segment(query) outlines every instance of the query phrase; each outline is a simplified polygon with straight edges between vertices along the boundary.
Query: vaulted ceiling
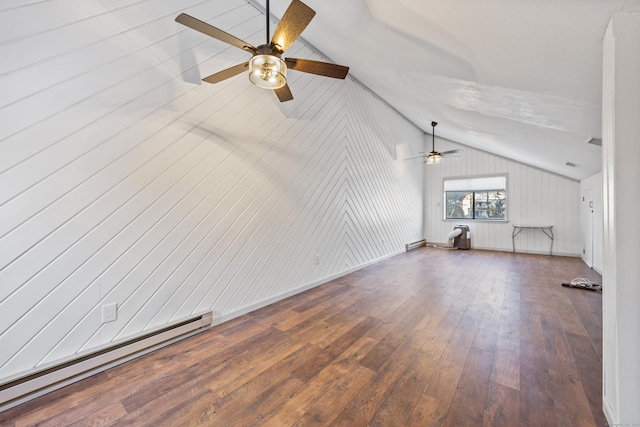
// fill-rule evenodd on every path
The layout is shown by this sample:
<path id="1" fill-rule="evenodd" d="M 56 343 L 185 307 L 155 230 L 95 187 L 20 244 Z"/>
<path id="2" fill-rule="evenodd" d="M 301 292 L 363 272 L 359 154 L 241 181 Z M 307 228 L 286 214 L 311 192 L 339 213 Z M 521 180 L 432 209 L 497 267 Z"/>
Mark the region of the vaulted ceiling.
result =
<path id="1" fill-rule="evenodd" d="M 601 171 L 601 148 L 587 142 L 594 138 L 601 138 L 602 39 L 610 17 L 616 12 L 640 10 L 640 0 L 537 0 L 438 1 L 432 0 L 303 0 L 318 13 L 301 36 L 334 62 L 352 67 L 349 74 L 364 84 L 427 133 L 431 133 L 431 120 L 440 122 L 435 135 L 576 179 L 582 179 Z M 289 4 L 289 0 L 270 0 L 272 16 L 280 18 Z M 257 5 L 264 7 L 266 1 L 258 0 Z M 567 162 L 579 165 L 572 168 Z"/>

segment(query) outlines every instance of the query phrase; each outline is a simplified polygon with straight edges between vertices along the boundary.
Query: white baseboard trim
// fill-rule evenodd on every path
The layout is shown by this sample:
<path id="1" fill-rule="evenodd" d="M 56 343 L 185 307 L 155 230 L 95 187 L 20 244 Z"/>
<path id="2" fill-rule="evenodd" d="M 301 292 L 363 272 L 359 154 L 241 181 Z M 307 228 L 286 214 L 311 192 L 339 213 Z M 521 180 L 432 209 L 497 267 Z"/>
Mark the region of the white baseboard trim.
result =
<path id="1" fill-rule="evenodd" d="M 123 346 L 118 342 L 111 343 L 96 349 L 89 350 L 86 354 L 73 356 L 50 365 L 13 376 L 0 382 L 0 412 L 8 409 L 118 365 L 172 344 L 209 328 L 271 304 L 341 277 L 400 254 L 406 253 L 405 250 L 399 250 L 363 264 L 307 284 L 287 292 L 218 317 L 213 313 L 202 315 L 203 319 L 200 323 L 186 325 L 164 333 L 168 327 L 159 328 L 162 333 L 155 335 L 149 331 L 140 332 L 140 336 L 151 336 L 147 341 Z M 136 342 L 135 337 L 123 340 L 127 342 Z"/>
<path id="2" fill-rule="evenodd" d="M 222 314 L 218 316 L 219 313 L 214 313 L 214 325 L 220 324 L 269 305 L 318 286 L 347 275 L 364 268 L 400 254 L 406 253 L 406 250 L 399 250 L 389 254 L 344 271 L 318 280 L 278 295 L 231 312 Z"/>
<path id="3" fill-rule="evenodd" d="M 593 264 L 591 265 L 586 261 L 583 255 L 579 255 L 579 256 L 583 261 L 588 266 L 595 271 L 601 275 L 603 275 L 603 274 L 602 270 Z"/>
<path id="4" fill-rule="evenodd" d="M 513 248 L 492 248 L 479 246 L 475 246 L 474 247 L 472 243 L 471 250 L 480 250 L 501 252 L 505 252 L 514 253 L 512 249 Z M 549 255 L 549 251 L 535 251 L 521 250 L 517 250 L 515 253 L 523 253 L 535 255 Z M 552 256 L 576 257 L 581 258 L 580 254 L 565 253 L 561 252 L 559 253 L 554 251 Z M 450 244 L 445 243 L 433 242 L 427 242 L 427 246 L 429 245 L 433 245 L 441 247 L 450 247 Z"/>
<path id="5" fill-rule="evenodd" d="M 176 330 L 178 336 L 167 336 L 163 338 L 162 335 L 174 335 L 174 332 L 163 333 L 151 339 L 148 344 L 140 344 L 130 350 L 126 350 L 117 343 L 111 343 L 96 349 L 89 350 L 86 354 L 100 354 L 95 358 L 84 355 L 75 355 L 46 367 L 37 369 L 11 377 L 0 382 L 0 412 L 78 381 L 105 370 L 172 344 L 209 328 L 294 295 L 349 274 L 397 255 L 407 252 L 403 249 L 391 253 L 363 264 L 313 282 L 292 290 L 218 317 L 214 313 L 210 313 L 194 331 L 192 326 L 185 326 L 183 330 Z M 56 365 L 72 365 L 76 359 L 89 366 L 84 367 L 80 366 L 68 375 L 56 372 Z M 26 382 L 34 382 L 27 377 L 39 375 L 51 377 L 42 379 L 41 383 L 34 386 Z M 93 359 L 87 363 L 81 360 L 88 357 Z M 138 335 L 152 335 L 148 330 Z M 22 377 L 27 378 L 25 384 L 19 382 Z M 54 372 L 41 374 L 38 372 L 51 370 Z M 123 341 L 136 341 L 130 337 Z M 117 350 L 111 351 L 111 346 Z M 164 327 L 158 329 L 168 329 Z"/>
<path id="6" fill-rule="evenodd" d="M 609 425 L 610 426 L 614 426 L 618 425 L 617 421 L 614 416 L 614 412 L 610 403 L 607 398 L 603 395 L 603 412 L 607 421 Z"/>

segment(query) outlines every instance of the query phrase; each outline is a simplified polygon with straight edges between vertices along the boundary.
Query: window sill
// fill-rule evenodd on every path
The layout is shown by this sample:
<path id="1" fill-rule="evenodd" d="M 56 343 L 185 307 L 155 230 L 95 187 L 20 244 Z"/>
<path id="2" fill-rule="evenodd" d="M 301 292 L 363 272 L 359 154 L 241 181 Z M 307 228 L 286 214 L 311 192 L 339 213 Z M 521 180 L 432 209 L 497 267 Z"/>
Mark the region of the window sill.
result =
<path id="1" fill-rule="evenodd" d="M 503 220 L 499 219 L 475 219 L 465 218 L 462 218 L 458 219 L 442 219 L 443 222 L 454 222 L 461 223 L 468 222 L 472 223 L 477 222 L 483 222 L 492 223 L 507 224 L 511 222 L 510 220 L 506 219 Z"/>

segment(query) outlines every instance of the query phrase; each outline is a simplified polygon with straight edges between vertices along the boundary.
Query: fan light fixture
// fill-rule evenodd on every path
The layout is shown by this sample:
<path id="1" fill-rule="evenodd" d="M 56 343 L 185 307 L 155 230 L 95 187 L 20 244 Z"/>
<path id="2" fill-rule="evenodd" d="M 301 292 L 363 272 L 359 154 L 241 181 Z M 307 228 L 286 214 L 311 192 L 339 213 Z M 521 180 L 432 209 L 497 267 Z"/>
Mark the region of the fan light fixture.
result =
<path id="1" fill-rule="evenodd" d="M 274 55 L 264 54 L 253 56 L 249 62 L 249 78 L 252 83 L 257 86 L 266 89 L 277 89 L 283 87 L 287 84 L 286 77 L 287 68 L 285 62 L 280 58 Z"/>
<path id="2" fill-rule="evenodd" d="M 441 162 L 442 157 L 440 154 L 436 153 L 432 154 L 429 154 L 427 158 L 426 159 L 426 163 L 429 164 L 437 164 Z"/>
<path id="3" fill-rule="evenodd" d="M 438 123 L 434 121 L 431 122 L 432 130 L 432 151 L 421 156 L 416 157 L 412 157 L 404 160 L 409 160 L 419 158 L 424 158 L 424 163 L 431 165 L 435 164 L 439 164 L 444 157 L 448 157 L 449 155 L 458 153 L 462 150 L 456 149 L 440 152 L 435 151 L 435 128 Z"/>
<path id="4" fill-rule="evenodd" d="M 278 24 L 270 41 L 270 31 L 269 24 L 271 18 L 269 0 L 266 0 L 265 18 L 266 22 L 266 43 L 256 47 L 228 33 L 205 22 L 184 13 L 179 14 L 175 20 L 179 23 L 251 54 L 252 58 L 246 61 L 203 78 L 206 83 L 218 83 L 249 70 L 249 78 L 251 83 L 259 87 L 273 90 L 280 102 L 292 101 L 293 97 L 287 81 L 287 71 L 292 70 L 332 78 L 345 79 L 350 67 L 315 60 L 298 58 L 281 58 L 285 51 L 293 45 L 303 31 L 315 16 L 316 12 L 300 0 L 292 0 Z"/>

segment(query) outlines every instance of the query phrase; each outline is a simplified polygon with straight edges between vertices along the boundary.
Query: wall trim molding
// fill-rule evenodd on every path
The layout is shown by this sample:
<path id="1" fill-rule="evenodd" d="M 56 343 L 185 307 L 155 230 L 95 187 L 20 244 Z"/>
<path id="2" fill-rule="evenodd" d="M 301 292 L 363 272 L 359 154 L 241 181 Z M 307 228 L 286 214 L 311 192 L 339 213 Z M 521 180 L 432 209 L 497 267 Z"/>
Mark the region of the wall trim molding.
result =
<path id="1" fill-rule="evenodd" d="M 478 250 L 509 253 L 520 254 L 543 255 L 550 256 L 548 251 L 539 251 L 521 250 L 517 250 L 515 253 L 511 250 L 482 247 L 473 246 L 469 249 Z M 441 248 L 446 249 L 452 249 L 448 243 L 436 242 L 427 242 L 427 246 L 432 246 Z M 564 252 L 559 253 L 554 251 L 553 256 L 573 257 L 577 258 L 581 258 L 581 255 L 579 254 L 564 253 Z"/>
<path id="2" fill-rule="evenodd" d="M 614 426 L 619 424 L 614 420 L 614 416 L 613 418 L 614 411 L 612 409 L 611 404 L 604 394 L 603 392 L 603 404 L 602 408 L 606 419 L 610 426 Z"/>
<path id="3" fill-rule="evenodd" d="M 367 267 L 398 255 L 406 253 L 406 250 L 398 250 L 381 257 L 344 271 L 307 284 L 300 287 L 256 303 L 238 310 L 233 311 L 221 316 L 214 313 L 214 319 L 212 327 L 248 313 L 254 311 L 285 299 L 289 297 L 303 292 L 352 273 Z"/>

